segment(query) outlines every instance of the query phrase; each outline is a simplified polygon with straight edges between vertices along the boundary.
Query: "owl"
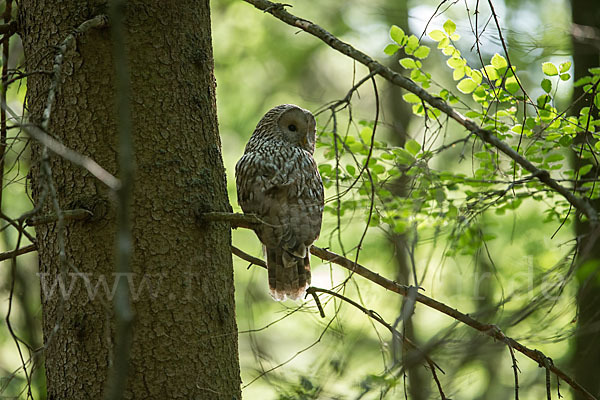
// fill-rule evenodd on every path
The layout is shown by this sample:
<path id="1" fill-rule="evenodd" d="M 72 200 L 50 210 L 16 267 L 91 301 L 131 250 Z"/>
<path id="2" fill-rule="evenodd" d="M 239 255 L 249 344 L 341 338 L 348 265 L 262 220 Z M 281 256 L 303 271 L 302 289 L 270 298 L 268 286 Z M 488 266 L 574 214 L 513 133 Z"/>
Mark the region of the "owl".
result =
<path id="1" fill-rule="evenodd" d="M 302 297 L 310 283 L 311 276 L 309 260 L 311 246 L 320 234 L 324 201 L 324 188 L 313 156 L 316 141 L 315 118 L 310 112 L 295 105 L 285 104 L 270 109 L 261 119 L 246 145 L 244 154 L 236 165 L 236 180 L 238 201 L 244 213 L 257 215 L 263 222 L 255 231 L 264 248 L 267 261 L 269 285 L 272 297 L 277 300 L 291 299 L 296 300 Z"/>

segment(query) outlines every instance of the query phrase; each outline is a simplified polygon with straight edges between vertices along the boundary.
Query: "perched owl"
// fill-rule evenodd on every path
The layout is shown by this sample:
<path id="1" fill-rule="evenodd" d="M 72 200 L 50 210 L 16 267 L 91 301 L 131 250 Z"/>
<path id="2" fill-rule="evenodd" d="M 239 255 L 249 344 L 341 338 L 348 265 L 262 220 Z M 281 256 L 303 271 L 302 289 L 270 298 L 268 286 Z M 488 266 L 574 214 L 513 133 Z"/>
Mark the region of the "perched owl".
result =
<path id="1" fill-rule="evenodd" d="M 246 146 L 244 154 L 236 165 L 236 178 L 238 201 L 244 213 L 257 215 L 263 222 L 255 231 L 264 246 L 267 262 L 271 295 L 277 300 L 291 299 L 295 300 L 302 297 L 310 283 L 309 248 L 318 237 L 320 232 L 324 202 L 323 184 L 313 157 L 316 138 L 314 117 L 310 112 L 295 105 L 286 104 L 272 108 L 261 119 Z"/>

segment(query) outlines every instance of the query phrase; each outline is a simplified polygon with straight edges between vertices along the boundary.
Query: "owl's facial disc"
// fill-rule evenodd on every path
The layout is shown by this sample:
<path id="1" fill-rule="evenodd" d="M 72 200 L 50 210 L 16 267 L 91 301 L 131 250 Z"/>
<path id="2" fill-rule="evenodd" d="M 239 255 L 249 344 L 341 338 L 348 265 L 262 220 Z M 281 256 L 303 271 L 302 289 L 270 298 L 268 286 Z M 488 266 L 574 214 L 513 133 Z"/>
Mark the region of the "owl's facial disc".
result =
<path id="1" fill-rule="evenodd" d="M 291 108 L 283 113 L 280 117 L 278 122 L 278 126 L 282 133 L 285 141 L 291 144 L 302 148 L 310 152 L 314 152 L 315 130 L 315 123 L 314 118 L 310 112 L 297 108 Z"/>

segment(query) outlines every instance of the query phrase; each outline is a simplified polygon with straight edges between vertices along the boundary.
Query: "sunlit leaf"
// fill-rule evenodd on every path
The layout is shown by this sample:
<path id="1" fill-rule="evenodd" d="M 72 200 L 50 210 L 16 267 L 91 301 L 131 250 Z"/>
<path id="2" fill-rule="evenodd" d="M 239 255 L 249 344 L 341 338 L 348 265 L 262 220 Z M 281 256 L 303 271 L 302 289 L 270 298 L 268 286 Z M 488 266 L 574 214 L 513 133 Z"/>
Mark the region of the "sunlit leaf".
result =
<path id="1" fill-rule="evenodd" d="M 565 73 L 566 72 L 570 69 L 572 64 L 571 61 L 567 61 L 560 64 L 559 68 L 559 72 L 561 73 Z"/>
<path id="2" fill-rule="evenodd" d="M 390 30 L 390 36 L 396 43 L 401 44 L 403 39 L 405 35 L 405 33 L 402 28 L 399 27 L 395 25 L 393 25 Z"/>
<path id="3" fill-rule="evenodd" d="M 550 62 L 546 62 L 542 64 L 542 70 L 545 75 L 550 76 L 554 76 L 558 75 L 558 70 L 556 66 L 552 63 Z"/>
<path id="4" fill-rule="evenodd" d="M 414 156 L 415 155 L 420 151 L 421 147 L 421 145 L 417 142 L 415 140 L 411 139 L 412 140 L 408 140 L 405 145 L 405 149 Z"/>
<path id="5" fill-rule="evenodd" d="M 421 103 L 422 100 L 416 95 L 412 93 L 407 93 L 403 95 L 403 98 L 406 102 L 411 103 Z"/>
<path id="6" fill-rule="evenodd" d="M 401 47 L 395 44 L 389 44 L 385 47 L 384 52 L 384 53 L 390 56 L 396 53 L 400 48 Z"/>
<path id="7" fill-rule="evenodd" d="M 426 59 L 430 52 L 430 48 L 426 46 L 419 46 L 415 52 L 414 51 L 414 56 L 418 58 L 422 59 Z"/>
<path id="8" fill-rule="evenodd" d="M 417 66 L 414 59 L 410 58 L 404 58 L 398 61 L 404 68 L 408 69 L 412 69 L 417 68 Z"/>
<path id="9" fill-rule="evenodd" d="M 434 30 L 429 33 L 429 37 L 433 40 L 437 42 L 441 41 L 442 39 L 446 38 L 446 35 L 440 30 Z"/>
<path id="10" fill-rule="evenodd" d="M 443 25 L 444 30 L 445 30 L 448 35 L 452 35 L 455 32 L 456 28 L 456 24 L 451 20 L 447 20 Z"/>
<path id="11" fill-rule="evenodd" d="M 457 86 L 458 90 L 459 90 L 463 93 L 467 94 L 472 92 L 477 86 L 476 82 L 474 81 L 470 78 L 466 78 L 459 82 Z"/>
<path id="12" fill-rule="evenodd" d="M 499 69 L 505 68 L 509 65 L 508 64 L 505 58 L 497 53 L 492 57 L 491 61 L 491 65 L 498 70 Z"/>

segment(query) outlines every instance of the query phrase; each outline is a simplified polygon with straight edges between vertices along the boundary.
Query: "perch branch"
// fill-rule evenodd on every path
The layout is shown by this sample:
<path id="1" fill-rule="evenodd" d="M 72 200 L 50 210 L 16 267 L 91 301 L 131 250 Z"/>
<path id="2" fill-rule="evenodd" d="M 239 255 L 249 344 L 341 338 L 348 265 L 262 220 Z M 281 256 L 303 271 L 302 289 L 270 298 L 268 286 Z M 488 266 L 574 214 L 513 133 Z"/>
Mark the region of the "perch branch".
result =
<path id="1" fill-rule="evenodd" d="M 364 53 L 349 45 L 319 26 L 309 21 L 289 13 L 282 4 L 264 0 L 243 0 L 263 11 L 272 15 L 287 24 L 300 29 L 316 37 L 324 42 L 330 47 L 364 65 L 370 70 L 390 82 L 416 95 L 421 99 L 446 114 L 472 133 L 476 134 L 480 139 L 493 146 L 512 159 L 523 168 L 536 176 L 540 181 L 560 194 L 574 207 L 588 217 L 594 224 L 598 224 L 598 214 L 586 199 L 575 195 L 567 188 L 561 185 L 551 177 L 548 171 L 538 168 L 509 145 L 501 140 L 491 131 L 480 128 L 475 122 L 465 117 L 453 108 L 441 98 L 432 95 L 409 79 L 376 61 Z"/>
<path id="2" fill-rule="evenodd" d="M 417 292 L 415 297 L 415 301 L 449 316 L 462 323 L 503 343 L 541 365 L 547 365 L 547 358 L 540 350 L 531 349 L 504 334 L 498 326 L 483 323 L 462 312 L 436 300 Z M 325 261 L 337 264 L 357 274 L 386 289 L 406 297 L 409 293 L 409 287 L 388 279 L 347 258 L 319 247 L 311 246 L 311 253 Z M 201 220 L 227 222 L 233 227 L 241 227 L 251 229 L 257 225 L 259 220 L 255 216 L 236 213 L 216 212 L 201 214 Z M 544 368 L 550 369 L 553 373 L 566 382 L 575 390 L 583 395 L 586 400 L 598 400 L 572 378 L 553 364 L 551 364 Z M 237 253 L 242 252 L 238 248 Z M 247 257 L 241 257 L 247 260 Z"/>

